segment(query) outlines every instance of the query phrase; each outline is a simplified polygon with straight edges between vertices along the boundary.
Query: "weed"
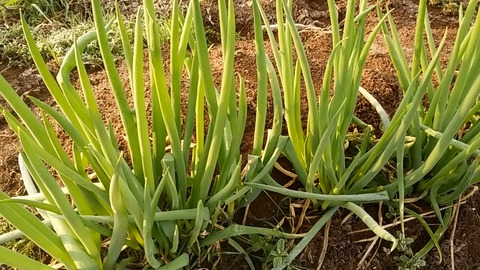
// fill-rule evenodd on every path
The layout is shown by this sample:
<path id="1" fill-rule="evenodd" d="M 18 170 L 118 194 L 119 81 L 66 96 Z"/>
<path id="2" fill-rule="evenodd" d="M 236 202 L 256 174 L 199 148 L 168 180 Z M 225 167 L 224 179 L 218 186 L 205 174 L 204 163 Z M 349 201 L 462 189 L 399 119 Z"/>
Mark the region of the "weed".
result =
<path id="1" fill-rule="evenodd" d="M 8 11 L 12 14 L 22 10 L 29 22 L 36 24 L 41 23 L 45 20 L 50 21 L 49 17 L 52 17 L 58 14 L 59 12 L 64 11 L 65 18 L 67 18 L 70 5 L 72 1 L 64 0 L 0 0 L 0 7 L 2 8 L 4 20 L 8 18 Z"/>
<path id="2" fill-rule="evenodd" d="M 451 15 L 457 14 L 460 6 L 461 1 L 457 0 L 429 0 L 429 4 L 434 6 L 441 7 L 443 12 L 447 13 L 448 14 L 453 14 Z"/>
<path id="3" fill-rule="evenodd" d="M 284 264 L 288 261 L 288 253 L 286 250 L 285 245 L 285 241 L 284 239 L 280 239 L 276 244 L 274 248 L 270 251 L 269 257 L 267 258 L 267 262 L 271 262 L 273 267 L 273 269 L 278 269 Z"/>
<path id="4" fill-rule="evenodd" d="M 406 236 L 400 232 L 397 232 L 397 236 L 399 243 L 398 248 L 397 248 L 401 255 L 397 256 L 394 258 L 397 263 L 399 270 L 413 270 L 418 269 L 426 265 L 425 261 L 413 252 L 410 245 L 414 242 L 413 238 L 404 237 Z"/>
<path id="5" fill-rule="evenodd" d="M 253 241 L 252 247 L 252 251 L 255 252 L 259 251 L 261 250 L 265 256 L 269 254 L 273 247 L 272 240 L 272 238 L 268 236 L 264 237 L 265 236 L 253 235 L 250 238 L 251 241 Z"/>
<path id="6" fill-rule="evenodd" d="M 69 6 L 66 0 L 58 1 L 36 0 L 34 1 L 15 1 L 15 6 L 9 5 L 10 13 L 17 12 L 22 8 L 24 17 L 34 28 L 33 34 L 43 58 L 47 60 L 53 59 L 59 67 L 65 55 L 72 46 L 74 42 L 77 38 L 94 29 L 94 23 L 92 18 L 87 18 L 82 14 L 75 14 L 69 11 Z M 10 19 L 2 26 L 0 26 L 0 57 L 8 60 L 10 65 L 15 66 L 27 66 L 32 60 L 27 44 L 24 39 L 17 38 L 24 35 L 19 20 Z M 113 23 L 108 34 L 110 47 L 116 60 L 123 58 L 123 53 L 119 29 L 117 24 Z M 102 61 L 97 41 L 94 41 L 86 47 L 83 56 L 83 60 L 86 64 L 101 65 Z M 167 41 L 169 34 L 169 20 L 164 19 L 163 23 L 160 24 L 159 35 L 162 41 Z M 133 31 L 134 23 L 130 20 L 125 20 L 125 26 L 129 38 L 133 40 Z M 107 21 L 114 19 L 114 11 L 109 11 L 104 15 Z M 28 7 L 33 5 L 35 12 L 31 11 Z M 57 16 L 61 13 L 66 13 L 65 17 Z"/>
<path id="7" fill-rule="evenodd" d="M 47 27 L 40 25 L 36 27 L 41 31 L 35 31 L 34 36 L 37 41 L 37 45 L 44 59 L 53 59 L 57 65 L 60 65 L 65 55 L 72 46 L 77 37 L 81 36 L 94 28 L 94 23 L 90 20 L 83 21 L 81 20 L 75 20 L 74 24 L 70 26 Z M 5 58 L 9 60 L 9 64 L 13 66 L 24 66 L 29 64 L 32 60 L 26 42 L 22 39 L 17 38 L 23 35 L 20 23 L 0 29 L 0 58 Z M 116 60 L 123 58 L 123 54 L 119 30 L 117 24 L 112 24 L 111 30 L 108 32 L 109 40 L 109 44 L 112 49 L 112 52 Z M 97 41 L 95 41 L 87 46 L 83 54 L 83 60 L 86 64 L 101 65 L 102 61 Z M 160 30 L 160 37 L 164 41 L 168 39 L 168 22 L 165 22 Z M 130 38 L 133 38 L 133 23 L 126 20 L 126 30 Z"/>

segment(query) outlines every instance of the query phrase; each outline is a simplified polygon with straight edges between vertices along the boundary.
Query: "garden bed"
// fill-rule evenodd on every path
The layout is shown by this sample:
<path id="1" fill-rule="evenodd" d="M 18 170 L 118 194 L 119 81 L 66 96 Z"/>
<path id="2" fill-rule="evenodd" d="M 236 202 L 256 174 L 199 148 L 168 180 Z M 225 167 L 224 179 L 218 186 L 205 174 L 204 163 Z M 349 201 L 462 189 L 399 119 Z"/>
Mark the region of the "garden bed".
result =
<path id="1" fill-rule="evenodd" d="M 403 255 L 396 252 L 387 255 L 383 248 L 389 245 L 378 241 L 371 251 L 367 251 L 371 241 L 359 242 L 374 236 L 371 232 L 355 233 L 366 227 L 356 216 L 349 216 L 349 211 L 342 211 L 337 213 L 331 221 L 328 234 L 328 248 L 323 261 L 323 269 L 397 269 L 397 263 L 393 257 Z M 452 224 L 440 243 L 443 254 L 443 261 L 439 263 L 438 252 L 433 249 L 427 257 L 425 269 L 450 269 L 453 257 L 456 269 L 480 269 L 480 196 L 478 192 L 459 206 L 458 220 Z M 238 35 L 235 54 L 235 71 L 244 81 L 246 87 L 248 111 L 242 152 L 246 154 L 251 152 L 255 124 L 256 90 L 257 72 L 255 68 L 255 45 L 253 41 L 252 15 L 250 1 L 237 1 L 236 6 Z M 326 1 L 295 1 L 294 12 L 297 22 L 308 26 L 300 33 L 306 49 L 316 89 L 320 89 L 325 68 L 332 47 L 330 38 L 328 10 Z M 402 97 L 402 92 L 383 40 L 380 35 L 373 45 L 362 78 L 361 86 L 368 90 L 381 103 L 388 113 L 392 116 Z M 294 220 L 293 224 L 299 224 L 303 201 L 290 200 L 287 204 L 282 196 L 265 192 L 248 208 L 236 214 L 235 221 L 262 227 L 266 227 L 284 220 L 283 228 L 289 233 L 288 220 Z M 25 194 L 20 178 L 17 156 L 21 146 L 3 118 L 0 122 L 0 188 L 12 196 Z M 7 61 L 0 60 L 0 72 L 20 94 L 31 95 L 49 103 L 53 102 L 34 67 L 20 68 L 9 65 Z M 414 33 L 417 7 L 413 0 L 393 0 L 388 3 L 394 10 L 392 14 L 398 29 L 401 42 L 407 55 L 413 54 Z M 117 132 L 121 132 L 121 123 L 105 72 L 102 68 L 92 67 L 89 75 L 104 120 L 109 121 Z M 447 27 L 448 33 L 444 56 L 439 57 L 441 65 L 445 66 L 456 35 L 457 22 L 454 16 L 437 7 L 429 7 L 430 18 L 435 38 L 439 40 Z M 301 269 L 316 269 L 325 241 L 325 232 L 323 228 L 292 265 Z M 224 251 L 229 248 L 223 245 L 219 249 L 211 251 L 213 255 L 211 262 L 205 264 L 207 268 L 214 265 L 219 269 L 248 269 L 242 255 L 231 255 Z M 365 122 L 374 126 L 377 134 L 381 134 L 380 127 L 380 119 L 370 103 L 360 97 L 357 103 L 356 116 Z M 406 234 L 415 240 L 411 247 L 415 252 L 431 239 L 417 220 L 406 223 Z M 215 4 L 204 3 L 205 23 L 210 28 L 209 32 L 212 42 L 219 33 Z M 213 43 L 209 53 L 216 84 L 220 84 L 223 61 L 221 57 L 221 45 Z M 390 224 L 393 219 L 388 214 L 388 206 L 375 204 L 367 206 L 367 211 L 374 217 L 383 216 L 383 224 Z M 321 213 L 308 208 L 298 232 L 307 232 Z M 128 86 L 128 71 L 121 60 L 119 72 L 124 84 Z M 280 184 L 286 184 L 292 179 L 277 171 L 272 174 Z M 275 17 L 274 2 L 263 1 L 268 16 Z M 422 214 L 431 210 L 428 206 L 418 203 L 412 207 Z M 376 16 L 369 16 L 367 32 L 372 30 L 376 22 Z M 426 219 L 434 230 L 438 221 L 433 213 L 433 218 Z M 357 266 L 366 252 L 368 256 L 363 266 Z M 342 17 L 343 1 L 338 1 L 339 12 Z M 393 233 L 400 230 L 398 225 L 388 229 Z M 296 217 L 292 217 L 290 208 L 293 204 Z M 182 101 L 185 106 L 188 97 L 184 96 Z M 291 171 L 289 164 L 285 162 L 284 167 Z M 450 256 L 453 249 L 455 256 Z M 307 107 L 306 100 L 302 105 Z M 52 63 L 52 69 L 56 68 Z"/>

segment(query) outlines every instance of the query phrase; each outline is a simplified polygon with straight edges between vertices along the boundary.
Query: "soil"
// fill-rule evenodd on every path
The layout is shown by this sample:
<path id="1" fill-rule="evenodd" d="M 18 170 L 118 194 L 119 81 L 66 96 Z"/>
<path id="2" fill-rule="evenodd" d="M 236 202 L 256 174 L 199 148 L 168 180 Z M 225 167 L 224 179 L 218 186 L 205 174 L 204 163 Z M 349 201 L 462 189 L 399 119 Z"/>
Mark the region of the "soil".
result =
<path id="1" fill-rule="evenodd" d="M 328 235 L 328 249 L 321 269 L 398 269 L 394 257 L 402 254 L 395 253 L 387 254 L 384 250 L 388 243 L 381 242 L 376 244 L 368 255 L 364 264 L 358 265 L 372 241 L 357 242 L 375 236 L 369 232 L 355 233 L 355 231 L 366 228 L 363 222 L 346 211 L 340 211 L 332 218 Z M 452 257 L 456 269 L 474 270 L 480 268 L 480 193 L 476 192 L 460 208 L 452 244 L 450 238 L 453 231 L 451 226 L 440 243 L 444 259 L 440 263 L 438 251 L 432 250 L 425 259 L 427 265 L 424 269 L 452 269 Z M 248 105 L 249 111 L 242 153 L 251 151 L 254 126 L 256 91 L 255 50 L 252 27 L 251 2 L 246 0 L 235 1 L 237 18 L 237 29 L 239 35 L 235 57 L 235 72 L 243 78 L 247 91 Z M 325 30 L 302 31 L 302 36 L 310 63 L 316 89 L 320 88 L 321 80 L 331 48 L 327 2 L 323 0 L 299 0 L 294 2 L 294 14 L 297 22 L 308 25 L 314 25 Z M 402 98 L 402 93 L 382 38 L 377 38 L 372 48 L 364 73 L 361 85 L 377 98 L 391 116 Z M 25 193 L 20 178 L 17 157 L 20 147 L 17 139 L 2 117 L 0 121 L 0 188 L 11 196 L 21 195 Z M 247 224 L 261 226 L 268 224 L 275 224 L 283 218 L 291 216 L 290 208 L 284 206 L 284 197 L 265 192 L 247 209 L 237 213 L 236 220 L 241 223 L 245 214 Z M 51 98 L 34 67 L 23 69 L 9 66 L 7 62 L 0 60 L 0 72 L 20 94 L 31 95 L 52 104 Z M 406 55 L 412 55 L 417 6 L 414 0 L 390 0 L 389 7 L 395 9 L 393 15 Z M 90 79 L 106 122 L 111 122 L 117 133 L 121 133 L 121 124 L 105 72 L 99 67 L 90 69 Z M 435 37 L 439 40 L 448 26 L 447 46 L 440 62 L 445 65 L 455 37 L 457 22 L 454 16 L 443 13 L 440 8 L 430 7 L 429 12 Z M 325 230 L 323 228 L 292 265 L 298 269 L 317 269 L 319 258 L 325 241 Z M 406 234 L 415 240 L 411 248 L 417 252 L 430 238 L 418 221 L 407 222 Z M 362 120 L 378 128 L 380 120 L 371 106 L 365 99 L 359 96 L 356 115 Z M 204 2 L 205 22 L 209 29 L 211 40 L 215 40 L 215 33 L 218 33 L 218 20 L 216 16 L 216 5 L 208 1 Z M 249 269 L 241 255 L 229 255 L 223 254 L 215 269 Z M 211 48 L 212 69 L 216 79 L 220 81 L 223 63 L 221 59 L 221 45 L 214 43 Z M 384 224 L 392 223 L 392 219 L 387 217 L 387 206 L 367 205 L 367 210 L 375 217 L 380 215 Z M 298 232 L 307 232 L 321 213 L 309 210 Z M 263 0 L 265 9 L 272 22 L 275 15 L 275 1 Z M 126 85 L 128 85 L 128 74 L 124 64 L 119 62 L 119 71 Z M 273 175 L 280 183 L 286 183 L 290 180 L 276 170 Z M 345 9 L 344 1 L 337 1 L 341 18 Z M 373 15 L 368 18 L 369 30 L 373 28 L 376 19 Z M 416 211 L 425 212 L 432 210 L 426 206 L 418 205 Z M 439 222 L 433 218 L 427 220 L 434 230 Z M 297 217 L 294 224 L 298 225 L 301 207 L 294 210 Z M 139 1 L 123 1 L 125 5 L 134 4 Z M 390 232 L 400 231 L 399 226 L 394 226 Z M 286 221 L 285 230 L 291 230 Z M 294 203 L 301 206 L 304 202 L 299 201 Z M 0 100 L 0 105 L 5 106 L 4 102 Z M 450 255 L 453 246 L 454 256 Z M 273 105 L 269 104 L 269 112 Z M 168 65 L 167 58 L 164 65 Z"/>

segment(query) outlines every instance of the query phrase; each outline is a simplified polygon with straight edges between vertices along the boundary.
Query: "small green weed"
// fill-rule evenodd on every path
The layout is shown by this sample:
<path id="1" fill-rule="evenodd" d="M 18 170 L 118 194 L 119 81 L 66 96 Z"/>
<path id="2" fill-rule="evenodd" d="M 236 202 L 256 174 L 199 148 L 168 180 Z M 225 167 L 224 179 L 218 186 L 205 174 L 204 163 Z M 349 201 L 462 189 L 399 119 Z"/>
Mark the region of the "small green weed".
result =
<path id="1" fill-rule="evenodd" d="M 462 1 L 456 0 L 429 0 L 429 4 L 433 6 L 441 7 L 443 12 L 449 14 L 454 15 L 458 14 L 459 8 Z"/>
<path id="2" fill-rule="evenodd" d="M 90 20 L 83 21 L 81 20 L 76 20 L 73 26 L 69 26 L 47 27 L 37 26 L 40 31 L 33 32 L 37 41 L 37 45 L 44 59 L 53 59 L 59 66 L 65 55 L 73 44 L 77 37 L 81 36 L 94 28 L 94 23 Z M 23 66 L 28 64 L 32 60 L 26 43 L 23 39 L 18 39 L 18 36 L 23 36 L 21 25 L 17 23 L 0 29 L 0 58 L 5 58 L 9 60 L 9 64 L 15 66 Z M 117 60 L 122 58 L 122 47 L 120 39 L 120 33 L 116 24 L 112 24 L 112 27 L 108 33 L 110 46 L 115 59 Z M 102 61 L 97 42 L 95 41 L 87 46 L 83 54 L 83 61 L 88 64 L 99 65 Z M 168 40 L 168 24 L 166 21 L 160 31 L 160 36 L 163 41 Z M 129 37 L 133 39 L 133 23 L 126 21 L 126 27 Z M 41 28 L 51 28 L 47 30 Z"/>
<path id="3" fill-rule="evenodd" d="M 414 238 L 405 237 L 401 232 L 397 232 L 397 236 L 399 243 L 397 248 L 401 255 L 395 256 L 395 260 L 397 263 L 399 270 L 414 270 L 426 266 L 426 262 L 412 251 L 411 245 L 414 241 Z"/>
<path id="4" fill-rule="evenodd" d="M 276 244 L 274 248 L 270 251 L 269 257 L 267 257 L 267 262 L 271 262 L 274 270 L 275 269 L 280 269 L 282 265 L 284 265 L 288 260 L 288 253 L 285 246 L 285 241 L 284 239 L 280 239 Z"/>
<path id="5" fill-rule="evenodd" d="M 255 252 L 262 250 L 265 255 L 269 254 L 273 246 L 272 241 L 272 237 L 268 236 L 253 235 L 249 238 L 253 241 L 252 250 Z"/>
<path id="6" fill-rule="evenodd" d="M 65 1 L 49 1 L 45 0 L 25 1 L 5 1 L 0 1 L 0 6 L 10 9 L 9 13 L 19 12 L 21 7 L 23 15 L 34 29 L 33 34 L 43 58 L 48 60 L 53 59 L 59 66 L 65 55 L 72 46 L 74 42 L 77 38 L 94 29 L 94 23 L 92 18 L 87 18 L 82 14 L 73 14 L 69 9 L 69 4 Z M 0 59 L 7 59 L 12 66 L 24 66 L 30 64 L 32 59 L 25 40 L 17 38 L 23 35 L 22 28 L 19 20 L 15 19 L 8 19 L 4 25 L 0 27 Z M 123 54 L 119 29 L 117 24 L 113 23 L 111 28 L 108 34 L 110 47 L 116 60 L 123 58 Z M 102 61 L 97 41 L 94 41 L 86 47 L 83 56 L 83 61 L 87 64 L 100 65 Z M 160 25 L 160 37 L 162 41 L 167 41 L 169 34 L 169 21 L 164 19 L 164 23 Z M 133 39 L 133 33 L 134 23 L 130 20 L 125 20 L 126 30 L 129 38 Z M 114 12 L 110 11 L 105 14 L 106 21 L 113 19 L 115 16 Z M 63 13 L 68 14 L 64 16 L 58 16 Z M 35 6 L 34 10 L 30 9 Z"/>
<path id="7" fill-rule="evenodd" d="M 37 24 L 41 23 L 46 20 L 50 21 L 49 17 L 53 17 L 63 11 L 65 16 L 64 16 L 68 21 L 69 9 L 70 5 L 73 1 L 63 0 L 0 0 L 0 9 L 2 12 L 2 16 L 4 20 L 6 20 L 20 10 L 22 11 L 29 22 L 33 24 Z"/>

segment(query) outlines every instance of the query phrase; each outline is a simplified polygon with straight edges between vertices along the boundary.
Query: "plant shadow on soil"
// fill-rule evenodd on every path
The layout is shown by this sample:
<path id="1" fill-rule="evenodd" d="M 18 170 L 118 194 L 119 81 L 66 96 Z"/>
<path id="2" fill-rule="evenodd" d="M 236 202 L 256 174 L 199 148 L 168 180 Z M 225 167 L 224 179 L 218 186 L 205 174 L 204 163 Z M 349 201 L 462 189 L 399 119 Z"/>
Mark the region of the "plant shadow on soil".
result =
<path id="1" fill-rule="evenodd" d="M 373 248 L 367 259 L 368 264 L 359 267 L 358 264 L 371 242 L 356 242 L 374 236 L 372 232 L 351 233 L 355 231 L 366 228 L 362 221 L 342 209 L 332 218 L 329 231 L 328 246 L 322 269 L 398 269 L 394 257 L 400 255 L 396 252 L 387 255 L 383 248 L 390 245 L 382 241 Z M 235 67 L 236 71 L 244 80 L 246 86 L 249 112 L 242 151 L 245 156 L 251 151 L 254 125 L 256 76 L 255 63 L 255 49 L 253 41 L 251 9 L 248 0 L 235 1 L 237 16 L 237 29 L 240 35 L 237 44 Z M 398 83 L 383 40 L 379 36 L 373 46 L 362 78 L 362 86 L 377 98 L 391 116 L 402 98 L 402 93 Z M 455 268 L 470 270 L 480 269 L 480 194 L 477 192 L 460 207 L 453 245 Z M 0 121 L 0 187 L 11 196 L 25 194 L 24 188 L 21 184 L 17 158 L 20 147 L 18 141 L 2 117 Z M 291 218 L 290 209 L 285 202 L 285 198 L 277 194 L 262 192 L 249 208 L 238 211 L 235 216 L 235 222 L 267 228 L 269 223 L 275 225 L 284 218 Z M 31 95 L 52 104 L 51 98 L 34 68 L 21 69 L 9 66 L 5 61 L 0 60 L 0 72 L 20 94 Z M 327 58 L 330 52 L 331 44 L 328 31 L 303 31 L 302 36 L 315 80 L 316 89 L 319 89 Z M 395 9 L 393 14 L 405 52 L 411 55 L 417 6 L 413 0 L 391 0 L 389 6 Z M 99 104 L 106 121 L 111 121 L 118 135 L 122 133 L 119 116 L 115 112 L 115 105 L 105 73 L 102 69 L 96 68 L 91 70 L 90 78 L 98 98 Z M 297 0 L 294 5 L 294 14 L 297 22 L 328 29 L 329 21 L 326 1 L 318 0 Z M 439 8 L 429 8 L 434 33 L 438 39 L 448 25 L 449 31 L 446 52 L 440 62 L 445 65 L 455 37 L 457 23 L 454 16 L 442 13 Z M 324 243 L 324 229 L 322 229 L 291 266 L 301 269 L 316 269 Z M 451 269 L 451 226 L 440 242 L 443 254 L 443 261 L 439 263 L 439 253 L 433 249 L 425 258 L 427 265 L 423 269 Z M 417 220 L 406 223 L 406 234 L 415 240 L 412 245 L 412 250 L 417 251 L 431 239 Z M 249 269 L 243 255 L 234 255 L 222 254 L 215 269 Z M 365 122 L 377 127 L 381 121 L 367 101 L 359 97 L 356 115 Z M 212 68 L 215 78 L 220 79 L 222 70 L 221 45 L 213 44 L 211 51 Z M 218 24 L 215 17 L 215 5 L 207 2 L 203 9 L 207 19 L 206 23 L 214 33 Z M 379 211 L 379 204 L 366 205 L 366 210 L 374 217 L 378 217 L 378 211 L 384 217 L 383 224 L 389 224 L 393 220 L 385 217 L 388 211 L 386 205 Z M 287 184 L 291 179 L 275 169 L 272 175 L 281 184 Z M 272 22 L 275 15 L 273 1 L 264 1 L 265 9 Z M 299 232 L 308 232 L 316 219 L 304 219 Z M 427 212 L 431 210 L 426 204 L 417 204 L 411 207 L 418 212 Z M 128 76 L 125 66 L 121 63 L 119 70 L 123 77 L 126 86 Z M 438 223 L 438 219 L 426 219 L 434 231 Z M 306 216 L 320 216 L 320 211 L 309 209 Z M 370 30 L 375 26 L 375 16 L 370 16 L 368 22 Z M 344 1 L 338 1 L 340 16 L 345 7 Z M 289 233 L 291 228 L 286 220 L 282 228 Z M 400 230 L 400 225 L 388 229 L 393 233 Z M 298 223 L 301 210 L 297 208 L 295 222 Z M 300 184 L 294 183 L 291 188 L 300 188 Z M 66 136 L 60 132 L 60 138 L 68 140 Z M 283 162 L 284 167 L 291 170 L 288 163 Z M 221 247 L 231 251 L 226 243 Z M 256 268 L 260 269 L 261 263 L 257 261 Z M 268 110 L 272 111 L 271 98 Z M 294 201 L 300 206 L 303 201 Z M 4 101 L 0 101 L 0 105 L 5 106 Z M 304 100 L 303 109 L 307 106 Z M 272 124 L 267 121 L 267 127 Z"/>

